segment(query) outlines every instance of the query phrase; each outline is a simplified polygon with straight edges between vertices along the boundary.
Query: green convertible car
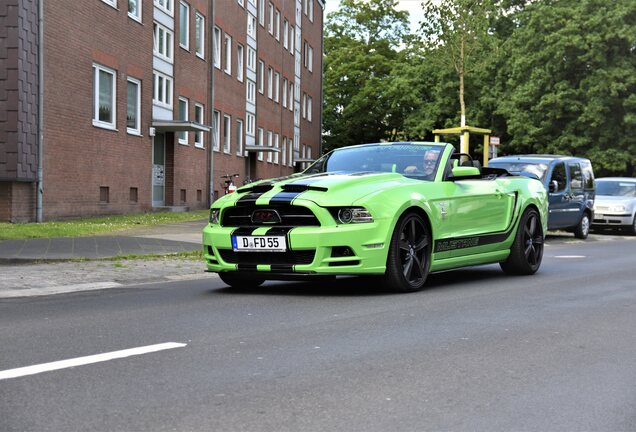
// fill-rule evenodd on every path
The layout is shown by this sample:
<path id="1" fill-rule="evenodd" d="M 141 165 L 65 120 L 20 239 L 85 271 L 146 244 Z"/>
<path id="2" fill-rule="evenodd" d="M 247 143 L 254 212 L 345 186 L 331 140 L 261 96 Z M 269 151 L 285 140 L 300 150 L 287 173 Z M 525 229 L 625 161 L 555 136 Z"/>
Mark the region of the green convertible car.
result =
<path id="1" fill-rule="evenodd" d="M 511 175 L 503 169 L 482 168 L 467 155 L 457 154 L 451 144 L 419 142 L 398 142 L 352 146 L 335 150 L 318 159 L 302 173 L 246 185 L 214 202 L 211 207 L 209 224 L 203 230 L 204 254 L 209 271 L 216 272 L 225 283 L 233 287 L 254 287 L 268 280 L 300 279 L 315 276 L 353 275 L 372 276 L 391 290 L 405 292 L 418 290 L 423 287 L 429 273 L 480 264 L 499 263 L 506 273 L 527 275 L 535 273 L 541 265 L 547 220 L 547 192 L 539 181 L 528 177 Z"/>

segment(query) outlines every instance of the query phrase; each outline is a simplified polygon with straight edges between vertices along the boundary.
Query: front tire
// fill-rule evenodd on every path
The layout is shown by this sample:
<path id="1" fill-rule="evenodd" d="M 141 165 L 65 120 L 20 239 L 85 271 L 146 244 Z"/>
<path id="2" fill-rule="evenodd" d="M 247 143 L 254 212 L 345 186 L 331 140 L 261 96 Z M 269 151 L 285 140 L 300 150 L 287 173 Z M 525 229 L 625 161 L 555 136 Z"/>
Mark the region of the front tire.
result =
<path id="1" fill-rule="evenodd" d="M 237 272 L 220 272 L 219 276 L 223 282 L 233 288 L 239 289 L 243 289 L 256 288 L 264 283 L 265 279 L 254 276 L 248 275 L 244 275 Z"/>
<path id="2" fill-rule="evenodd" d="M 510 254 L 506 261 L 500 263 L 502 270 L 508 274 L 519 275 L 530 275 L 535 273 L 539 268 L 542 260 L 544 245 L 544 238 L 542 225 L 537 211 L 532 208 L 528 208 L 523 214 L 520 221 L 515 239 L 511 247 Z"/>
<path id="3" fill-rule="evenodd" d="M 399 219 L 392 236 L 387 259 L 387 266 L 384 281 L 385 286 L 396 292 L 413 292 L 422 289 L 428 276 L 431 250 L 431 236 L 427 225 L 420 215 L 410 212 L 404 215 Z"/>
<path id="4" fill-rule="evenodd" d="M 575 229 L 574 232 L 575 237 L 579 239 L 587 239 L 590 229 L 590 218 L 589 213 L 585 212 L 582 217 Z"/>

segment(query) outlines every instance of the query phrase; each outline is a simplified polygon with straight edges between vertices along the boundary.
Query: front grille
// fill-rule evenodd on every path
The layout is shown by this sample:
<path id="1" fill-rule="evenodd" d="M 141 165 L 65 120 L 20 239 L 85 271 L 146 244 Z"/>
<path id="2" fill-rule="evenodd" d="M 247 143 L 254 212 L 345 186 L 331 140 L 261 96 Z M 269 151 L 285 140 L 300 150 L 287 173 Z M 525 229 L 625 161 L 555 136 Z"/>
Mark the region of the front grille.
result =
<path id="1" fill-rule="evenodd" d="M 227 208 L 223 213 L 221 221 L 221 225 L 227 227 L 245 227 L 268 226 L 286 227 L 309 226 L 320 226 L 320 222 L 309 208 L 301 206 L 285 205 L 269 206 L 263 205 L 257 206 L 251 205 L 249 206 L 239 206 Z M 271 223 L 261 224 L 252 222 L 251 218 L 252 214 L 255 210 L 276 210 L 280 216 L 281 222 L 272 224 Z"/>
<path id="2" fill-rule="evenodd" d="M 309 264 L 313 262 L 315 250 L 305 250 L 281 252 L 236 252 L 232 250 L 224 249 L 220 249 L 219 252 L 222 258 L 225 262 L 233 264 L 268 265 L 288 265 Z"/>

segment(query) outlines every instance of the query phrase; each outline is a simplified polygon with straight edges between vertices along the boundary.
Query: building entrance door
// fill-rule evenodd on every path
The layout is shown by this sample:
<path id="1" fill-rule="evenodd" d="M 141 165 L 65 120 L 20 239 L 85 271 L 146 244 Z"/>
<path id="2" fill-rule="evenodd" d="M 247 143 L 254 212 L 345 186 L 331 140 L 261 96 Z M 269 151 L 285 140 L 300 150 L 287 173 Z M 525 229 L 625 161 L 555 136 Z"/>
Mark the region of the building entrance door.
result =
<path id="1" fill-rule="evenodd" d="M 158 133 L 154 136 L 153 143 L 153 159 L 152 182 L 152 203 L 153 207 L 160 207 L 165 205 L 165 133 Z"/>

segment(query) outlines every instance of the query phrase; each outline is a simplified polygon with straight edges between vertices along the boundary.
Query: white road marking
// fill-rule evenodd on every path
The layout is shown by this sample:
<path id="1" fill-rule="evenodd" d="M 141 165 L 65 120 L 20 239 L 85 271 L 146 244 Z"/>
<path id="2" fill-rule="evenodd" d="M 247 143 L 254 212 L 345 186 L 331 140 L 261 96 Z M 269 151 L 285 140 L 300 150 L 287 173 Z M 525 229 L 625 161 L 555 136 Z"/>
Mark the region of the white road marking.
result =
<path id="1" fill-rule="evenodd" d="M 567 259 L 581 259 L 586 258 L 586 256 L 578 255 L 563 255 L 559 256 L 555 256 L 554 258 Z"/>
<path id="2" fill-rule="evenodd" d="M 106 361 L 165 350 L 184 347 L 188 345 L 183 343 L 168 342 L 166 343 L 152 345 L 99 354 L 71 359 L 64 360 L 18 368 L 0 371 L 0 380 L 14 378 L 68 368 Z"/>
<path id="3" fill-rule="evenodd" d="M 122 283 L 112 282 L 88 282 L 90 283 L 85 283 L 69 285 L 49 286 L 38 288 L 20 289 L 8 290 L 0 292 L 0 298 L 15 298 L 20 297 L 43 296 L 58 294 L 89 291 L 123 287 Z"/>

